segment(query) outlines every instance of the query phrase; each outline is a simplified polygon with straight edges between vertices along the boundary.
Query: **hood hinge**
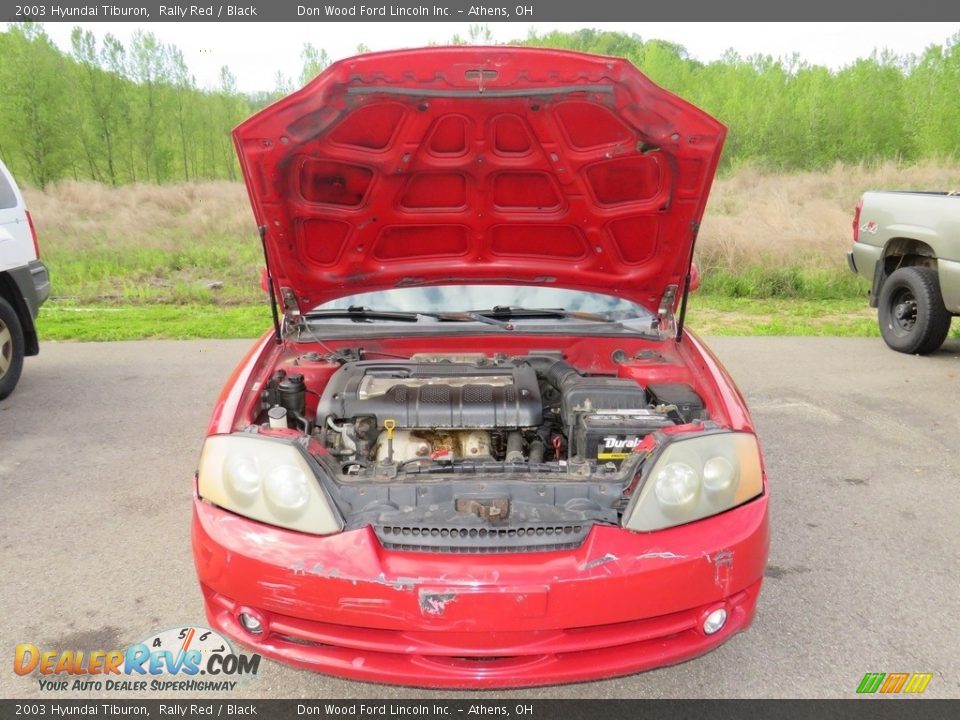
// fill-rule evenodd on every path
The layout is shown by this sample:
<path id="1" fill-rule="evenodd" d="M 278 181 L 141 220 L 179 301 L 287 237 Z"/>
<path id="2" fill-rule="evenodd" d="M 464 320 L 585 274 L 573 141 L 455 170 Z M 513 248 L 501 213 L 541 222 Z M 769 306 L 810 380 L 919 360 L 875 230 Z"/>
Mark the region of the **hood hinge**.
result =
<path id="1" fill-rule="evenodd" d="M 672 336 L 676 333 L 676 317 L 674 313 L 674 306 L 678 288 L 676 284 L 666 286 L 659 305 L 657 314 L 658 320 L 657 328 L 662 337 L 666 338 Z"/>
<path id="2" fill-rule="evenodd" d="M 280 287 L 283 309 L 283 322 L 284 336 L 293 330 L 298 330 L 302 325 L 304 321 L 295 293 L 290 287 Z"/>

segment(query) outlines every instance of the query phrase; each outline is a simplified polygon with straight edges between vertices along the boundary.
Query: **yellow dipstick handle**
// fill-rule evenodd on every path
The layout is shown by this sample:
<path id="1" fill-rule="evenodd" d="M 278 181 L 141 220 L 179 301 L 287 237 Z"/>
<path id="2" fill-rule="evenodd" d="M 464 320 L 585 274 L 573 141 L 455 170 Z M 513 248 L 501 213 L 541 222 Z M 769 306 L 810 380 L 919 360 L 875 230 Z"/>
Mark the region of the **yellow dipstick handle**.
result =
<path id="1" fill-rule="evenodd" d="M 387 436 L 387 463 L 393 463 L 393 433 L 396 426 L 396 419 L 384 419 L 384 426 Z"/>

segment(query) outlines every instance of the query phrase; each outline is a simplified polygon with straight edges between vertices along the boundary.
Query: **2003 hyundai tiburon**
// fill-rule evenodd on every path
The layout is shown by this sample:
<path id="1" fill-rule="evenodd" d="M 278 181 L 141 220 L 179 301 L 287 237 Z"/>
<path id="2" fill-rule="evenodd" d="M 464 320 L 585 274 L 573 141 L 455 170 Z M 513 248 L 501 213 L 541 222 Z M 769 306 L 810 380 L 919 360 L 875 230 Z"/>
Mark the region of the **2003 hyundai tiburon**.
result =
<path id="1" fill-rule="evenodd" d="M 233 133 L 265 250 L 275 323 L 238 366 L 217 402 L 198 467 L 192 547 L 211 626 L 271 658 L 343 677 L 424 686 L 471 687 L 556 683 L 620 675 L 686 660 L 714 648 L 750 625 L 768 551 L 767 488 L 760 451 L 743 398 L 715 356 L 682 325 L 687 294 L 696 280 L 691 253 L 726 131 L 718 121 L 654 84 L 624 60 L 541 49 L 458 47 L 370 54 L 336 63 L 308 85 L 243 122 Z"/>

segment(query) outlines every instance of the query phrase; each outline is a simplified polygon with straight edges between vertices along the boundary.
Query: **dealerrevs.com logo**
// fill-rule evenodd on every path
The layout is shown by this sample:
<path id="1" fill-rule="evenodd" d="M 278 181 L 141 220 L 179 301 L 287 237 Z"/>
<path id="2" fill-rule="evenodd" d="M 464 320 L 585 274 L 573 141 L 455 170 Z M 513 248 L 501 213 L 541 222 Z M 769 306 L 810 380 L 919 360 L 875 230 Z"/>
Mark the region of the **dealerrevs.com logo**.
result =
<path id="1" fill-rule="evenodd" d="M 256 678 L 262 656 L 236 653 L 228 640 L 218 633 L 205 627 L 188 626 L 161 631 L 123 650 L 56 648 L 42 648 L 30 643 L 17 644 L 14 655 L 14 672 L 19 675 L 36 675 L 40 690 L 45 692 L 76 691 L 113 691 L 117 692 L 160 691 L 233 691 L 240 683 Z"/>

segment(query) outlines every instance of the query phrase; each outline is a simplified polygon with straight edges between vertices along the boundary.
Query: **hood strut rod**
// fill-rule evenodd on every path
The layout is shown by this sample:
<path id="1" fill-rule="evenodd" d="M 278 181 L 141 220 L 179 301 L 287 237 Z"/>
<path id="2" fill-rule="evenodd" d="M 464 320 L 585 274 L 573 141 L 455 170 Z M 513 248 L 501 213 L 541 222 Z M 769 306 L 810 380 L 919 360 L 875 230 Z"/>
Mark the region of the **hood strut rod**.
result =
<path id="1" fill-rule="evenodd" d="M 677 342 L 681 341 L 687 304 L 691 281 L 691 272 L 696 242 L 700 225 L 698 222 L 691 223 L 692 237 L 689 257 L 679 312 L 676 325 L 676 333 L 675 338 Z"/>
<path id="2" fill-rule="evenodd" d="M 264 255 L 267 283 L 273 322 L 275 333 L 275 344 L 282 344 L 281 328 L 279 319 L 278 306 L 274 286 L 266 240 L 267 225 L 260 225 L 258 228 Z"/>

